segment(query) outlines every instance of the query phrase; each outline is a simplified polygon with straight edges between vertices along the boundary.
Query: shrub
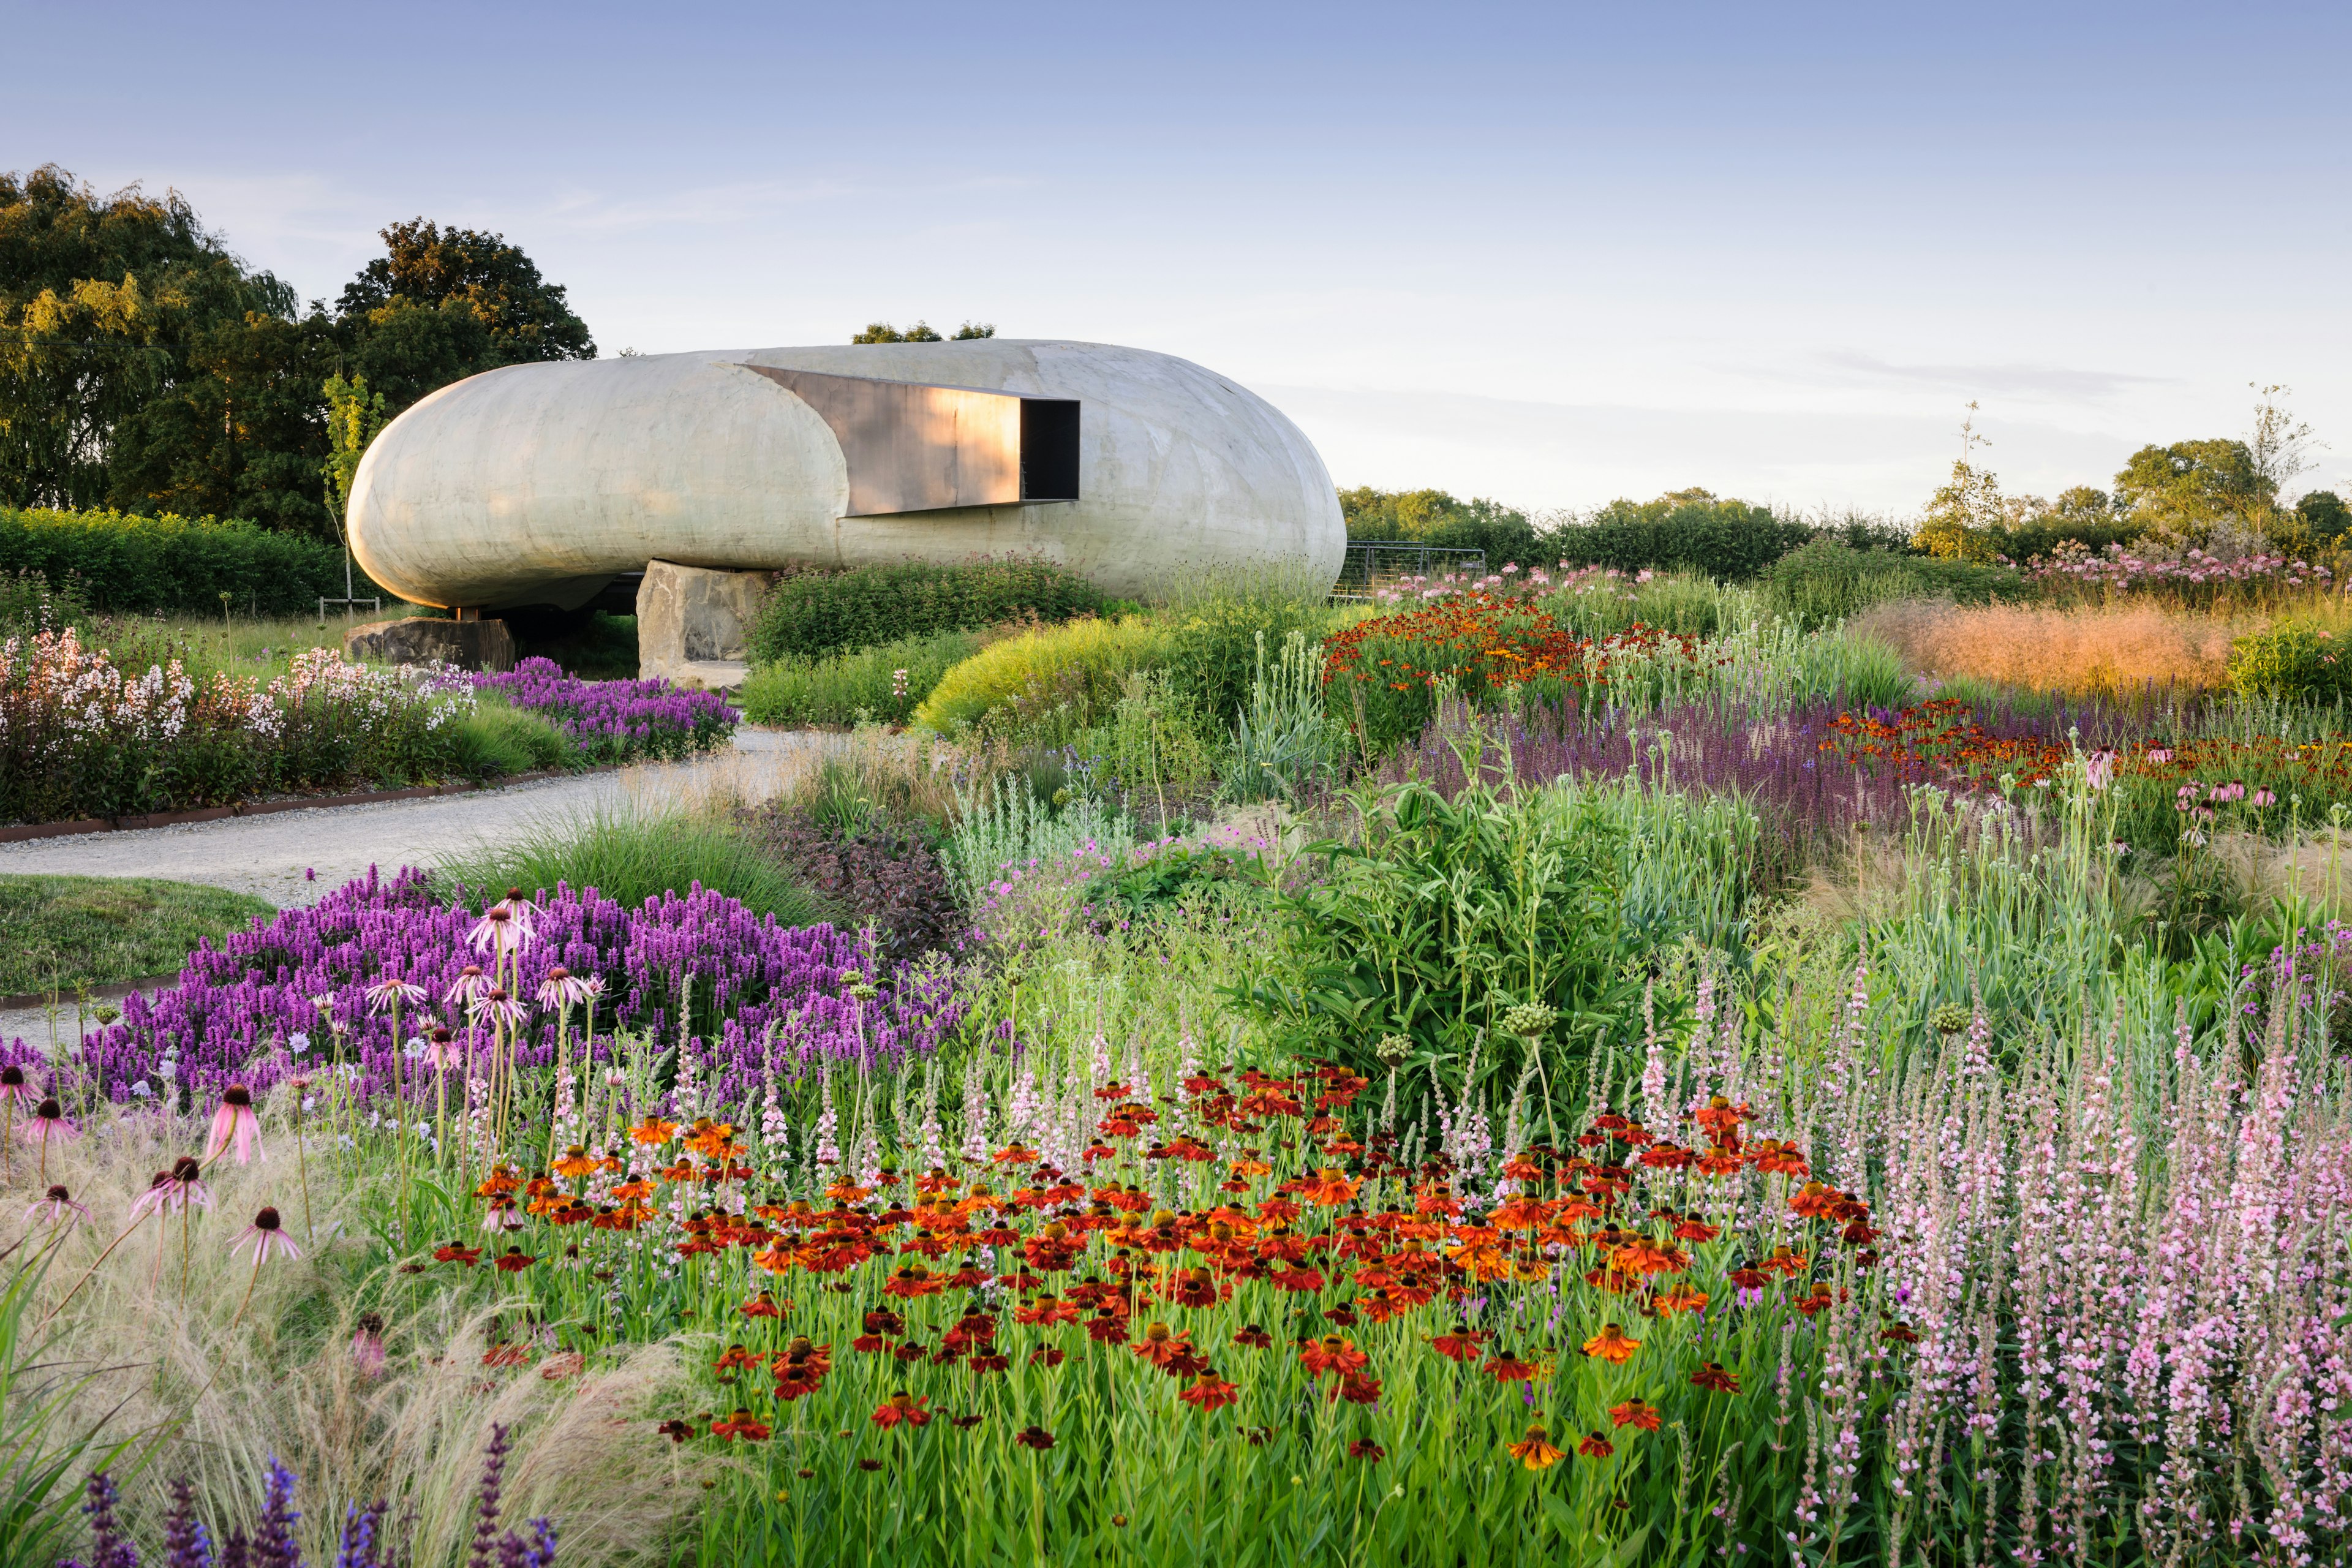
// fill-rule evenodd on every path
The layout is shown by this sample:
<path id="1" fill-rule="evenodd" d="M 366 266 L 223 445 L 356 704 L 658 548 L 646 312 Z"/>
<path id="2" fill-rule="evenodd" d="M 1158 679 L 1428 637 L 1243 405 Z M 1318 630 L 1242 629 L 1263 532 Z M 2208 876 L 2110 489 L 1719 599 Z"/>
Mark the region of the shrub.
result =
<path id="1" fill-rule="evenodd" d="M 1272 580 L 1206 595 L 1174 607 L 1169 616 L 1171 637 L 1165 663 L 1172 693 L 1190 703 L 1220 737 L 1230 730 L 1249 694 L 1259 637 L 1277 652 L 1294 631 L 1319 639 L 1339 624 L 1343 614 L 1328 605 L 1323 584 L 1310 591 L 1296 582 Z"/>
<path id="2" fill-rule="evenodd" d="M 945 565 L 915 562 L 829 574 L 785 577 L 771 591 L 748 640 L 751 658 L 757 663 L 828 656 L 945 631 L 970 630 L 1017 618 L 1055 623 L 1104 609 L 1103 595 L 1085 579 L 1043 561 L 1013 559 Z"/>
<path id="3" fill-rule="evenodd" d="M 121 614 L 185 610 L 218 614 L 223 592 L 239 615 L 315 614 L 318 598 L 344 595 L 344 556 L 331 544 L 239 521 L 0 508 L 0 574 L 38 573 L 53 585 L 71 590 L 93 609 Z M 399 603 L 354 569 L 352 580 L 357 592 Z"/>
<path id="4" fill-rule="evenodd" d="M 944 734 L 959 725 L 983 729 L 1008 738 L 1065 742 L 1078 731 L 1108 718 L 1125 691 L 1124 676 L 1165 658 L 1170 640 L 1165 630 L 1139 616 L 1113 622 L 1089 618 L 1023 634 L 997 643 L 951 668 L 913 715 L 914 723 Z"/>
<path id="5" fill-rule="evenodd" d="M 781 805 L 765 813 L 752 831 L 755 838 L 821 900 L 840 925 L 871 931 L 877 952 L 895 963 L 908 962 L 950 944 L 959 927 L 955 900 L 941 862 L 920 836 L 875 815 L 847 832 L 816 811 Z"/>
<path id="6" fill-rule="evenodd" d="M 791 657 L 755 668 L 737 696 L 745 717 L 761 726 L 789 727 L 856 723 L 861 719 L 904 724 L 950 668 L 982 650 L 980 635 L 959 630 L 904 638 L 858 651 L 813 658 Z"/>
<path id="7" fill-rule="evenodd" d="M 1817 541 L 1793 550 L 1772 563 L 1766 574 L 1766 602 L 1770 609 L 1811 627 L 1844 618 L 1874 604 L 1901 598 L 1948 598 L 1963 605 L 2031 599 L 2036 591 L 2010 568 L 1855 549 L 1841 544 Z"/>
<path id="8" fill-rule="evenodd" d="M 1690 571 L 1729 581 L 1755 576 L 1784 554 L 1812 539 L 1812 528 L 1799 520 L 1775 515 L 1769 509 L 1732 499 L 1718 500 L 1702 489 L 1675 493 L 1646 504 L 1620 500 L 1601 509 L 1588 520 L 1564 526 L 1545 536 L 1544 549 L 1566 563 L 1609 566 L 1628 574 L 1645 569 Z"/>
<path id="9" fill-rule="evenodd" d="M 199 682 L 174 661 L 132 673 L 68 629 L 0 646 L 0 814 L 14 822 L 121 816 L 216 805 L 257 791 L 313 788 L 362 779 L 430 776 L 449 757 L 448 722 L 471 708 L 469 695 L 406 683 L 397 675 L 345 664 L 325 649 L 298 654 L 288 673 L 267 683 L 223 673 Z"/>
<path id="10" fill-rule="evenodd" d="M 2231 685 L 2241 696 L 2334 701 L 2352 693 L 2352 659 L 2339 660 L 2340 645 L 2329 632 L 2296 623 L 2285 623 L 2238 637 L 2231 645 L 2225 670 Z"/>

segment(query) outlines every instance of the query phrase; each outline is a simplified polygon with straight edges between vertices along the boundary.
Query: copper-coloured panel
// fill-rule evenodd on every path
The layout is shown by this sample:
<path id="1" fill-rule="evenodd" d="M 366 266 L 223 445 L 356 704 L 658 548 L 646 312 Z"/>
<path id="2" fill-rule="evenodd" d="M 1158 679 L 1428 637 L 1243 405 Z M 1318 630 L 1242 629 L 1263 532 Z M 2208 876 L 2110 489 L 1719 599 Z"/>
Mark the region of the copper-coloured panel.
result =
<path id="1" fill-rule="evenodd" d="M 841 445 L 848 474 L 848 516 L 875 516 L 931 510 L 1015 504 L 1026 500 L 1076 500 L 1075 472 L 1070 475 L 1067 495 L 1024 495 L 1024 402 L 1062 403 L 1067 400 L 1026 399 L 1019 394 L 752 365 L 746 367 L 792 391 L 822 417 Z M 1075 442 L 1076 404 L 1070 404 L 1070 439 Z"/>

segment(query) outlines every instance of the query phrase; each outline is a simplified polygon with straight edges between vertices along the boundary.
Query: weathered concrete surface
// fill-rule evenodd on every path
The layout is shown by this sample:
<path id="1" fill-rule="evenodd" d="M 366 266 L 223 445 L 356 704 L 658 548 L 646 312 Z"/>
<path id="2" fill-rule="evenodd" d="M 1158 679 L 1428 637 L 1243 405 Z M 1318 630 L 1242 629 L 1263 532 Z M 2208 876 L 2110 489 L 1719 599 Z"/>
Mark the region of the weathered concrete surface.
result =
<path id="1" fill-rule="evenodd" d="M 692 667 L 722 664 L 740 666 L 747 656 L 747 638 L 771 580 L 761 573 L 709 570 L 657 560 L 648 563 L 635 599 L 640 677 L 682 680 L 693 674 L 709 690 L 714 671 Z"/>
<path id="2" fill-rule="evenodd" d="M 745 569 L 1028 553 L 1057 562 L 1118 595 L 1150 595 L 1186 577 L 1281 567 L 1330 580 L 1342 559 L 1346 531 L 1328 471 L 1303 433 L 1271 405 L 1215 373 L 1175 357 L 1098 343 L 1004 340 L 718 352 L 506 366 L 438 390 L 403 414 L 372 444 L 355 477 L 349 520 L 355 555 L 374 579 L 419 602 L 492 607 L 536 602 L 656 559 L 692 566 Z M 1077 399 L 1080 407 L 1078 499 L 850 517 L 848 466 L 841 443 L 817 411 L 761 367 Z"/>
<path id="3" fill-rule="evenodd" d="M 361 662 L 394 665 L 441 662 L 467 670 L 503 671 L 512 669 L 516 658 L 515 642 L 503 622 L 494 619 L 461 621 L 420 617 L 365 623 L 347 630 L 343 643 L 345 658 Z"/>

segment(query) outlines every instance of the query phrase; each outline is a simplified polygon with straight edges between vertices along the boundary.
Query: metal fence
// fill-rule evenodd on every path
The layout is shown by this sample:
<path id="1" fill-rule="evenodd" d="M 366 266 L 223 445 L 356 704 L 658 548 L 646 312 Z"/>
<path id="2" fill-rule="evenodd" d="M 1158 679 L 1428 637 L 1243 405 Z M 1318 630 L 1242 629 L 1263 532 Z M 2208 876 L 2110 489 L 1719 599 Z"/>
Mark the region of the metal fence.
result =
<path id="1" fill-rule="evenodd" d="M 1368 599 L 1378 588 L 1407 577 L 1448 573 L 1484 574 L 1486 559 L 1483 549 L 1433 546 L 1412 542 L 1349 541 L 1331 596 L 1336 599 Z"/>

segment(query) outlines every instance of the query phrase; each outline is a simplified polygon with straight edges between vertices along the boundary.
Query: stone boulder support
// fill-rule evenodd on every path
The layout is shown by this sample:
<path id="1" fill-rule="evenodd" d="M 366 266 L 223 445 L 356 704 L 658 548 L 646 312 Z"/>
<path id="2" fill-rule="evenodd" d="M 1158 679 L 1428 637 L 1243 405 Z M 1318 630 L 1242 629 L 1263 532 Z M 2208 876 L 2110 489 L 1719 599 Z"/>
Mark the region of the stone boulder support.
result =
<path id="1" fill-rule="evenodd" d="M 772 578 L 762 572 L 714 570 L 656 561 L 648 563 L 635 599 L 641 679 L 665 678 L 679 685 L 722 691 L 740 685 L 747 673 L 748 635 Z"/>
<path id="2" fill-rule="evenodd" d="M 469 671 L 510 671 L 516 661 L 515 643 L 504 621 L 493 619 L 455 620 L 423 616 L 368 623 L 349 628 L 343 639 L 344 657 L 356 662 L 383 665 L 419 665 L 439 662 Z"/>

